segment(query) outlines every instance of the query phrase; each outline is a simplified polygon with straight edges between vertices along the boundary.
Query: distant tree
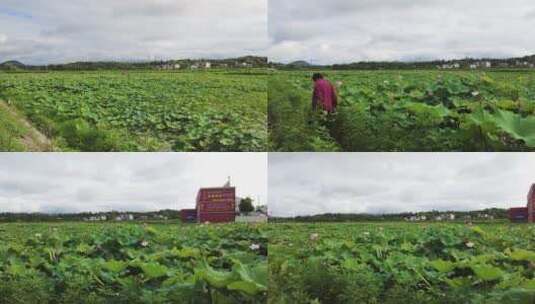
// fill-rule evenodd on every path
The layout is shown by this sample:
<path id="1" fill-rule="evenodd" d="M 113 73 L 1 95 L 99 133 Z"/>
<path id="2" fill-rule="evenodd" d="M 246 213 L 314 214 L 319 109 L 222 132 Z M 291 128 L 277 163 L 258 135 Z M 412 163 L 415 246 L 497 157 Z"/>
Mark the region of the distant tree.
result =
<path id="1" fill-rule="evenodd" d="M 252 202 L 253 202 L 251 198 L 249 197 L 248 197 L 240 200 L 239 207 L 240 212 L 243 213 L 249 213 L 254 211 L 255 209 Z"/>

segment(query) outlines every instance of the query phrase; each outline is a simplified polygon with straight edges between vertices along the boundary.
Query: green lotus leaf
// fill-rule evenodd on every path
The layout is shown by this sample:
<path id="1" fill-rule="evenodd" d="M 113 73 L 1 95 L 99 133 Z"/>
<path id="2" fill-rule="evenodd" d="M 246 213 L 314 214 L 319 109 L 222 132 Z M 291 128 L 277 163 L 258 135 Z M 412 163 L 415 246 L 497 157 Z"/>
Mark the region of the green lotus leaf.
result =
<path id="1" fill-rule="evenodd" d="M 156 263 L 146 263 L 141 266 L 142 272 L 150 279 L 152 279 L 162 277 L 167 275 L 168 269 L 166 266 Z"/>
<path id="2" fill-rule="evenodd" d="M 445 273 L 453 271 L 455 268 L 456 264 L 450 261 L 438 260 L 436 260 L 429 263 L 438 271 L 442 273 Z"/>
<path id="3" fill-rule="evenodd" d="M 489 265 L 472 265 L 471 268 L 479 279 L 486 281 L 492 281 L 500 279 L 504 274 L 502 270 L 496 267 Z"/>
<path id="4" fill-rule="evenodd" d="M 115 273 L 119 273 L 123 271 L 127 268 L 128 264 L 127 262 L 114 260 L 108 260 L 110 261 L 106 261 L 103 265 L 103 269 L 104 267 L 105 269 Z"/>
<path id="5" fill-rule="evenodd" d="M 513 252 L 509 253 L 509 255 L 513 260 L 520 261 L 526 261 L 535 262 L 535 252 L 527 250 L 521 249 L 515 249 Z"/>

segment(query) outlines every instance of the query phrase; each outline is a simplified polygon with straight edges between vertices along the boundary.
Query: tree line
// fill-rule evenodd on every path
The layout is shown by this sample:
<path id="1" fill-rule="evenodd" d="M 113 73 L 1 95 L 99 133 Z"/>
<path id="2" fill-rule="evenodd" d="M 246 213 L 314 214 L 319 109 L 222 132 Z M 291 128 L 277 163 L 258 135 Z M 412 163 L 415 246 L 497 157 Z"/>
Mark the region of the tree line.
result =
<path id="1" fill-rule="evenodd" d="M 270 222 L 377 222 L 402 221 L 406 221 L 413 217 L 425 218 L 426 219 L 421 221 L 432 221 L 441 216 L 445 217 L 451 214 L 455 216 L 455 221 L 499 220 L 504 220 L 508 218 L 508 213 L 507 209 L 492 208 L 476 211 L 442 211 L 412 212 L 385 214 L 358 214 L 336 213 L 332 213 L 313 215 L 289 217 L 270 217 Z"/>
<path id="2" fill-rule="evenodd" d="M 266 57 L 252 56 L 244 56 L 244 57 L 221 59 L 191 59 L 148 61 L 130 62 L 122 61 L 97 61 L 77 62 L 61 64 L 37 65 L 27 65 L 18 61 L 7 61 L 0 64 L 0 70 L 16 72 L 17 71 L 72 71 L 85 70 L 89 71 L 100 70 L 136 70 L 157 69 L 165 66 L 178 64 L 183 68 L 188 68 L 201 62 L 210 62 L 213 68 L 226 67 L 232 68 L 241 67 L 247 63 L 247 67 L 260 68 L 264 68 L 268 66 L 268 62 Z"/>
<path id="3" fill-rule="evenodd" d="M 286 64 L 275 62 L 269 62 L 270 67 L 285 70 L 300 70 L 304 69 L 308 70 L 321 69 L 346 70 L 403 70 L 426 69 L 434 69 L 441 68 L 445 66 L 459 65 L 458 69 L 469 69 L 473 64 L 489 63 L 491 68 L 504 68 L 526 69 L 535 67 L 535 54 L 529 56 L 510 58 L 483 58 L 479 59 L 473 58 L 468 58 L 451 60 L 407 61 L 364 61 L 349 63 L 326 65 L 316 65 L 308 63 L 304 61 L 298 61 Z M 479 65 L 475 68 L 485 68 Z"/>
<path id="4" fill-rule="evenodd" d="M 133 215 L 135 219 L 143 218 L 150 219 L 166 218 L 171 220 L 180 218 L 180 211 L 167 209 L 153 212 L 122 212 L 118 211 L 102 212 L 63 213 L 0 213 L 0 222 L 50 222 L 73 221 L 81 221 L 91 217 L 104 216 L 109 220 L 113 220 L 117 217 L 124 214 L 129 214 Z"/>

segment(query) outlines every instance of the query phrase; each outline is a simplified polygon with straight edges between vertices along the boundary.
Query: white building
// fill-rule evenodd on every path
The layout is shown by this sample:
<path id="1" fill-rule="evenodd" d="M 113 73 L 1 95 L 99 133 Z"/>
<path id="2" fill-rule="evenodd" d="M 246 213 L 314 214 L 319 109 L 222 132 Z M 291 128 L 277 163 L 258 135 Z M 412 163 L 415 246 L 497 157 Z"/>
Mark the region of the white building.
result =
<path id="1" fill-rule="evenodd" d="M 115 219 L 117 221 L 132 221 L 134 220 L 134 216 L 131 214 L 122 214 L 118 215 Z"/>
<path id="2" fill-rule="evenodd" d="M 258 212 L 253 212 L 246 215 L 242 215 L 236 216 L 235 221 L 235 222 L 240 223 L 267 223 L 268 221 L 268 216 L 265 214 Z"/>
<path id="3" fill-rule="evenodd" d="M 268 206 L 266 205 L 262 205 L 264 206 L 260 206 L 257 208 L 257 212 L 259 212 L 267 215 L 268 213 Z"/>
<path id="4" fill-rule="evenodd" d="M 459 63 L 456 63 L 452 64 L 444 64 L 442 65 L 442 69 L 458 69 L 460 68 L 460 64 Z"/>
<path id="5" fill-rule="evenodd" d="M 411 216 L 407 218 L 405 218 L 406 221 L 417 222 L 422 221 L 426 221 L 427 219 L 427 217 L 423 215 L 422 216 L 416 215 L 415 216 Z"/>

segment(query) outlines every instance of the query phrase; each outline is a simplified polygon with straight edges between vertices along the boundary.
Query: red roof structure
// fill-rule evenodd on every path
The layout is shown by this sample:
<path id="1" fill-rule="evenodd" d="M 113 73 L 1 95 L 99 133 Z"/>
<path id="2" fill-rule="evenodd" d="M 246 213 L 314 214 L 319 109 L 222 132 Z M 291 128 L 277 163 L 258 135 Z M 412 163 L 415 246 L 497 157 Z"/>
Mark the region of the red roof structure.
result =
<path id="1" fill-rule="evenodd" d="M 180 215 L 181 221 L 185 223 L 190 222 L 196 222 L 197 220 L 197 210 L 195 209 L 183 209 L 180 211 Z"/>
<path id="2" fill-rule="evenodd" d="M 510 208 L 508 211 L 509 219 L 512 221 L 520 221 L 524 222 L 535 223 L 535 182 L 531 187 L 528 193 L 527 198 L 527 207 L 522 207 Z"/>
<path id="3" fill-rule="evenodd" d="M 515 208 L 511 208 L 508 210 L 508 214 L 509 220 L 513 221 L 514 222 L 526 222 L 528 219 L 528 208 L 526 207 L 517 207 Z"/>

